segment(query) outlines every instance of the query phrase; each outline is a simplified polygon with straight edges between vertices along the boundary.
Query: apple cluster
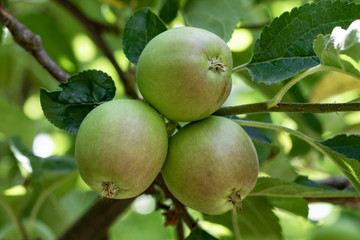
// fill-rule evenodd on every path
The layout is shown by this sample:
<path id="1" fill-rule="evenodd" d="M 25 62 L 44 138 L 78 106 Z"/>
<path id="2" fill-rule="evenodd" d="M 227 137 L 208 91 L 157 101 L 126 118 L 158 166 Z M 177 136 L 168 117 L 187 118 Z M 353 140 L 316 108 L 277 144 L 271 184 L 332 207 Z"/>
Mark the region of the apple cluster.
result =
<path id="1" fill-rule="evenodd" d="M 98 106 L 87 115 L 80 126 L 76 141 L 75 154 L 80 174 L 84 181 L 95 191 L 104 197 L 119 199 L 135 197 L 144 192 L 161 172 L 167 186 L 172 194 L 185 205 L 206 214 L 220 214 L 232 209 L 241 208 L 241 202 L 254 187 L 258 176 L 258 157 L 252 141 L 240 126 L 228 118 L 212 115 L 226 100 L 231 90 L 232 55 L 230 49 L 224 41 L 213 33 L 195 27 L 178 27 L 161 33 L 148 43 L 139 57 L 136 76 L 139 89 L 146 102 L 124 99 L 111 101 Z M 180 122 L 186 124 L 169 138 L 165 121 Z"/>

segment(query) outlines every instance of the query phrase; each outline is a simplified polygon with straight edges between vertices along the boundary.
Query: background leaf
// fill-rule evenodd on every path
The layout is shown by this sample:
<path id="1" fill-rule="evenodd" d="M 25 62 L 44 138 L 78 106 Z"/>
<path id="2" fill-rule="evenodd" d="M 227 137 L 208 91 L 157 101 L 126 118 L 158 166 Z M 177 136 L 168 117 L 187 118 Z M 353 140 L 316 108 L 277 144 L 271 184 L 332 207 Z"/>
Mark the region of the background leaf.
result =
<path id="1" fill-rule="evenodd" d="M 359 18 L 360 14 L 360 6 L 353 3 L 342 1 L 321 1 L 317 3 L 307 4 L 297 8 L 293 9 L 290 13 L 286 12 L 279 17 L 273 20 L 270 26 L 264 28 L 260 38 L 255 44 L 253 54 L 251 61 L 247 67 L 255 82 L 263 82 L 267 84 L 272 84 L 284 80 L 305 69 L 318 65 L 320 62 L 313 49 L 313 42 L 318 34 L 329 34 L 335 26 L 340 26 L 344 28 L 348 27 L 350 23 Z"/>
<path id="2" fill-rule="evenodd" d="M 241 13 L 243 11 L 246 9 L 244 5 L 243 1 L 233 0 L 188 0 L 185 5 L 182 12 L 186 23 L 186 25 L 201 28 L 210 31 L 214 33 L 226 41 L 226 42 L 230 40 L 232 33 L 240 19 Z"/>
<path id="3" fill-rule="evenodd" d="M 162 32 L 166 31 L 167 29 L 164 23 L 148 8 L 143 8 L 135 13 L 128 21 L 124 30 L 123 43 L 124 52 L 129 61 L 136 65 L 139 57 L 142 51 L 150 40 Z"/>
<path id="4" fill-rule="evenodd" d="M 24 136 L 24 141 L 26 145 L 31 145 L 32 141 L 36 134 L 36 126 L 35 122 L 28 118 L 24 113 L 20 107 L 16 105 L 5 100 L 4 98 L 0 97 L 0 108 L 1 116 L 0 127 L 0 131 L 8 140 L 13 136 Z"/>
<path id="5" fill-rule="evenodd" d="M 77 133 L 79 127 L 82 121 L 89 112 L 95 107 L 103 102 L 112 100 L 115 95 L 115 86 L 110 76 L 103 72 L 95 70 L 88 70 L 80 73 L 69 78 L 68 82 L 60 84 L 61 91 L 48 92 L 45 90 L 41 89 L 40 98 L 43 111 L 48 120 L 57 127 L 71 133 Z"/>

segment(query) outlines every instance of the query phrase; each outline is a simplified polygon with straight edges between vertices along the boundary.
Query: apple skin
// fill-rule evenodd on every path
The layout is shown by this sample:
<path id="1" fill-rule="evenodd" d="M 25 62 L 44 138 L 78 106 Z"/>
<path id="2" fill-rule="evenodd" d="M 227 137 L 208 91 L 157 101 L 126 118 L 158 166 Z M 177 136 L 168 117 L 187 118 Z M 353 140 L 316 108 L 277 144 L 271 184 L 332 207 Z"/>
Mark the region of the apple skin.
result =
<path id="1" fill-rule="evenodd" d="M 258 176 L 259 167 L 257 153 L 251 140 L 244 130 L 238 125 L 231 120 L 223 117 L 215 116 L 211 116 L 207 118 L 197 122 L 190 123 L 180 130 L 170 139 L 167 159 L 161 171 L 166 184 L 172 194 L 184 205 L 206 214 L 215 215 L 221 214 L 235 207 L 241 208 L 241 202 L 255 186 Z"/>
<path id="2" fill-rule="evenodd" d="M 95 191 L 105 197 L 118 199 L 122 199 L 134 197 L 142 193 L 148 188 L 159 173 L 166 157 L 168 144 L 168 139 L 166 127 L 163 118 L 152 108 L 142 101 L 121 99 L 107 102 L 97 107 L 88 114 L 82 122 L 77 135 L 75 147 L 75 155 L 80 175 L 85 182 Z"/>
<path id="3" fill-rule="evenodd" d="M 232 52 L 224 41 L 216 35 L 208 31 L 202 29 L 191 27 L 178 27 L 166 31 L 158 35 L 149 42 L 144 49 L 141 54 L 138 61 L 136 75 L 139 89 L 144 98 L 155 108 L 168 119 L 175 121 L 186 122 L 199 120 L 205 118 L 215 112 L 226 100 L 230 93 L 232 84 L 231 79 L 233 65 Z M 215 61 L 219 61 L 218 65 Z"/>

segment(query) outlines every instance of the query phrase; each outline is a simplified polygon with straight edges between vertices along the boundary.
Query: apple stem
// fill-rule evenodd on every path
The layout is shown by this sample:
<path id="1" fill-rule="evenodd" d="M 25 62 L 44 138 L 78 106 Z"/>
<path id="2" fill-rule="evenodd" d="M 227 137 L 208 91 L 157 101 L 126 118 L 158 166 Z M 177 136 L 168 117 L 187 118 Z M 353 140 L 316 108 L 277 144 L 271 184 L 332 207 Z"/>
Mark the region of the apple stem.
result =
<path id="1" fill-rule="evenodd" d="M 209 70 L 213 69 L 217 72 L 222 71 L 222 72 L 226 72 L 226 68 L 225 64 L 221 62 L 221 56 L 220 58 L 216 57 L 213 57 L 209 58 L 208 64 L 208 68 Z"/>
<path id="2" fill-rule="evenodd" d="M 241 196 L 240 191 L 236 191 L 235 187 L 232 191 L 232 193 L 228 196 L 229 200 L 229 202 L 233 204 L 233 210 L 234 214 L 237 214 L 237 208 L 240 211 L 242 211 L 242 200 Z"/>
<path id="3" fill-rule="evenodd" d="M 119 187 L 118 187 L 112 182 L 103 182 L 103 191 L 101 195 L 102 199 L 104 197 L 111 199 L 111 198 L 115 197 L 119 189 Z"/>

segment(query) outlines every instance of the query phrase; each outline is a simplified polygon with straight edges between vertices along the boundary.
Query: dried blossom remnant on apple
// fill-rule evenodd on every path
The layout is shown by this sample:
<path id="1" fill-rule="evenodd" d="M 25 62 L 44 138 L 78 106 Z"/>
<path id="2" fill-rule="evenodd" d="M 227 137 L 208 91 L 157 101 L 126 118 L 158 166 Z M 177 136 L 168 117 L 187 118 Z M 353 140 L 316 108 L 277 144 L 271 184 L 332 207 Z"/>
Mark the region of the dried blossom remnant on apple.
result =
<path id="1" fill-rule="evenodd" d="M 228 197 L 228 201 L 233 205 L 233 210 L 234 214 L 236 214 L 236 210 L 242 211 L 242 200 L 240 191 L 237 191 L 235 187 L 234 189 L 233 187 L 232 192 Z"/>
<path id="2" fill-rule="evenodd" d="M 220 58 L 216 57 L 213 57 L 209 58 L 208 64 L 208 68 L 209 70 L 213 69 L 217 72 L 222 71 L 222 72 L 226 72 L 226 65 L 222 62 L 221 61 L 221 56 Z"/>
<path id="3" fill-rule="evenodd" d="M 116 186 L 113 182 L 104 182 L 103 185 L 103 189 L 104 189 L 101 195 L 102 198 L 107 197 L 105 198 L 110 198 L 110 199 L 115 197 L 117 194 L 117 193 L 120 189 L 120 188 Z"/>

